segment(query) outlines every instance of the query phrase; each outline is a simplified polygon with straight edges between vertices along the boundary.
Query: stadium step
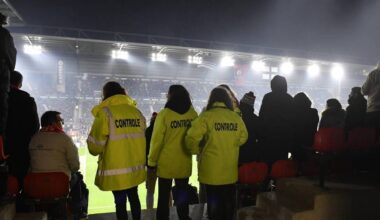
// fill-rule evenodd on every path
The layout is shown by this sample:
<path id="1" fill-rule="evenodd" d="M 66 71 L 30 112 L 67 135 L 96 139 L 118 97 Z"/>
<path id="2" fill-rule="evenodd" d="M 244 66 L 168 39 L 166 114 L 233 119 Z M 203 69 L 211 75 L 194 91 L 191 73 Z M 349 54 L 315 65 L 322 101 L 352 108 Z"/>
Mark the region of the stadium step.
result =
<path id="1" fill-rule="evenodd" d="M 17 213 L 14 219 L 12 220 L 48 220 L 48 218 L 47 213 L 43 212 L 36 212 L 32 213 Z"/>
<path id="2" fill-rule="evenodd" d="M 0 207 L 0 219 L 3 220 L 13 220 L 15 216 L 16 212 L 15 204 L 13 203 L 5 203 L 7 204 L 2 204 Z"/>

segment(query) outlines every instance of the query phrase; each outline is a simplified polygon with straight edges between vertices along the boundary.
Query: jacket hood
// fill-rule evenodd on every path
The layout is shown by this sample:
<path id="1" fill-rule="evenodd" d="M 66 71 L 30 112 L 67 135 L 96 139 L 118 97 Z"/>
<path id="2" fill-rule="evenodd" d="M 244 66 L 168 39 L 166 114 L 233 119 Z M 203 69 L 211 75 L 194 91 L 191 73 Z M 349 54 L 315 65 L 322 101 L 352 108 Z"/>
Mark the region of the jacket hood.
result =
<path id="1" fill-rule="evenodd" d="M 168 108 L 175 112 L 176 112 L 180 114 L 184 114 L 189 111 L 189 110 L 191 106 L 190 104 L 187 104 L 181 101 L 182 100 L 179 100 L 175 101 L 168 101 L 165 106 L 165 108 Z"/>
<path id="2" fill-rule="evenodd" d="M 271 80 L 271 88 L 273 92 L 287 93 L 287 82 L 285 78 L 281 76 L 277 75 Z"/>
<path id="3" fill-rule="evenodd" d="M 125 104 L 137 107 L 137 102 L 127 95 L 115 95 L 113 96 L 112 96 L 103 101 L 99 104 L 94 107 L 91 112 L 93 114 L 94 118 L 100 110 L 105 107 L 109 106 Z"/>
<path id="4" fill-rule="evenodd" d="M 305 93 L 302 92 L 297 94 L 294 97 L 294 102 L 296 106 L 296 107 L 303 108 L 310 108 L 312 103 L 310 99 L 309 99 Z"/>

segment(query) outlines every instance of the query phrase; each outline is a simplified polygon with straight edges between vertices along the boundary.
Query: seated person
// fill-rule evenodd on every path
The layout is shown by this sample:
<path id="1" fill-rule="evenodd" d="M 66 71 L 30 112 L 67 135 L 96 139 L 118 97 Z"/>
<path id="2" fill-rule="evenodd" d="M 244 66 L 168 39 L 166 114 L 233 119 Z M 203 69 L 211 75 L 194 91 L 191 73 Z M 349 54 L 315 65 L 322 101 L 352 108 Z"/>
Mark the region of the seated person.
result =
<path id="1" fill-rule="evenodd" d="M 88 195 L 88 191 L 83 181 L 83 176 L 78 171 L 80 166 L 79 161 L 78 150 L 71 138 L 63 130 L 63 124 L 64 120 L 60 117 L 60 112 L 54 111 L 46 111 L 41 118 L 41 130 L 33 136 L 29 145 L 30 157 L 30 172 L 63 172 L 69 177 L 71 190 L 70 195 L 71 195 L 74 209 L 81 219 L 87 217 Z"/>

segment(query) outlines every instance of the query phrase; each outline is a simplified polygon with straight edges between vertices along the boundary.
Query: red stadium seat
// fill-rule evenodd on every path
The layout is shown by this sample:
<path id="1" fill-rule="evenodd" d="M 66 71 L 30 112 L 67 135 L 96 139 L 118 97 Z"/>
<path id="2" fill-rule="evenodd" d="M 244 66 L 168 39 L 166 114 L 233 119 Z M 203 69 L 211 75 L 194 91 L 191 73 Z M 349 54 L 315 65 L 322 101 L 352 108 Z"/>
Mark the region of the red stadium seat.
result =
<path id="1" fill-rule="evenodd" d="M 271 175 L 270 173 L 271 178 L 275 179 L 284 178 L 295 177 L 297 174 L 297 163 L 291 160 L 277 160 L 272 166 Z"/>
<path id="2" fill-rule="evenodd" d="M 355 128 L 350 131 L 348 135 L 347 144 L 347 148 L 351 150 L 368 150 L 376 146 L 376 133 L 375 129 L 371 128 L 366 128 L 362 127 L 364 128 Z"/>
<path id="3" fill-rule="evenodd" d="M 24 182 L 24 191 L 28 197 L 32 198 L 41 199 L 50 199 L 66 197 L 69 193 L 69 179 L 67 175 L 61 172 L 50 172 L 46 173 L 31 173 L 26 176 Z"/>
<path id="4" fill-rule="evenodd" d="M 16 177 L 14 176 L 8 176 L 7 181 L 7 194 L 11 196 L 17 196 L 19 194 L 20 190 L 19 182 L 18 181 Z"/>
<path id="5" fill-rule="evenodd" d="M 318 152 L 327 153 L 338 152 L 344 150 L 345 146 L 345 136 L 344 129 L 342 128 L 320 128 L 315 135 L 313 149 Z"/>
<path id="6" fill-rule="evenodd" d="M 259 183 L 265 180 L 267 176 L 268 172 L 268 167 L 266 163 L 260 162 L 253 162 L 242 165 L 239 169 L 239 183 L 246 184 L 254 184 Z"/>

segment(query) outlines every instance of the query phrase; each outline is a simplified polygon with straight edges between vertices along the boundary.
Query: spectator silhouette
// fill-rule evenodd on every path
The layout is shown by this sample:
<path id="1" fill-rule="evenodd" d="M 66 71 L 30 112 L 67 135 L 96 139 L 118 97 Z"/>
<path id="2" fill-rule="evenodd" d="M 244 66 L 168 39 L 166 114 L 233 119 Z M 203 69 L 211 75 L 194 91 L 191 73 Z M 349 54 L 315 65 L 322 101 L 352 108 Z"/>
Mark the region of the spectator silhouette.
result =
<path id="1" fill-rule="evenodd" d="M 240 147 L 239 158 L 239 165 L 250 162 L 259 160 L 259 150 L 257 144 L 257 140 L 259 129 L 259 120 L 258 116 L 254 112 L 254 105 L 256 97 L 252 91 L 246 93 L 240 101 L 240 109 L 242 114 L 242 118 L 244 122 L 248 132 L 248 138 L 247 142 Z"/>
<path id="2" fill-rule="evenodd" d="M 10 169 L 10 173 L 18 178 L 21 184 L 29 168 L 30 158 L 28 146 L 32 137 L 38 130 L 40 125 L 39 122 L 36 104 L 34 100 L 27 92 L 20 90 L 22 86 L 23 76 L 18 71 L 13 71 L 10 78 L 11 88 L 9 93 L 8 104 L 9 110 L 5 135 L 6 133 L 5 145 L 6 149 L 10 156 L 9 161 Z"/>
<path id="3" fill-rule="evenodd" d="M 358 127 L 362 127 L 366 126 L 365 120 L 366 116 L 367 104 L 367 100 L 366 100 L 361 92 L 361 88 L 359 87 L 353 87 L 349 96 L 348 103 L 349 104 L 347 108 L 346 108 L 345 129 L 347 132 L 354 128 Z"/>
<path id="4" fill-rule="evenodd" d="M 277 160 L 283 159 L 287 159 L 289 150 L 290 151 L 293 144 L 294 134 L 294 102 L 292 97 L 287 92 L 287 83 L 284 77 L 277 75 L 271 80 L 271 86 L 272 92 L 266 94 L 263 99 L 259 114 L 259 117 L 262 124 L 262 136 L 260 136 L 259 140 L 262 156 L 262 160 L 270 164 Z"/>
<path id="5" fill-rule="evenodd" d="M 340 103 L 337 99 L 328 99 L 326 105 L 326 109 L 322 114 L 321 120 L 320 123 L 319 128 L 344 128 L 345 112 L 342 108 L 342 106 Z"/>
<path id="6" fill-rule="evenodd" d="M 294 159 L 298 161 L 304 161 L 308 159 L 308 153 L 311 149 L 312 144 L 313 146 L 314 136 L 318 127 L 319 118 L 317 109 L 311 108 L 312 102 L 305 93 L 302 92 L 294 95 L 295 113 L 297 117 L 297 120 L 295 120 L 295 142 L 294 147 L 292 153 Z"/>
<path id="7" fill-rule="evenodd" d="M 17 51 L 14 45 L 13 39 L 8 30 L 2 27 L 7 24 L 7 17 L 0 13 L 0 135 L 2 138 L 6 126 L 6 122 L 8 110 L 8 105 L 7 101 L 10 84 L 10 71 L 14 71 L 16 60 L 16 55 Z"/>

